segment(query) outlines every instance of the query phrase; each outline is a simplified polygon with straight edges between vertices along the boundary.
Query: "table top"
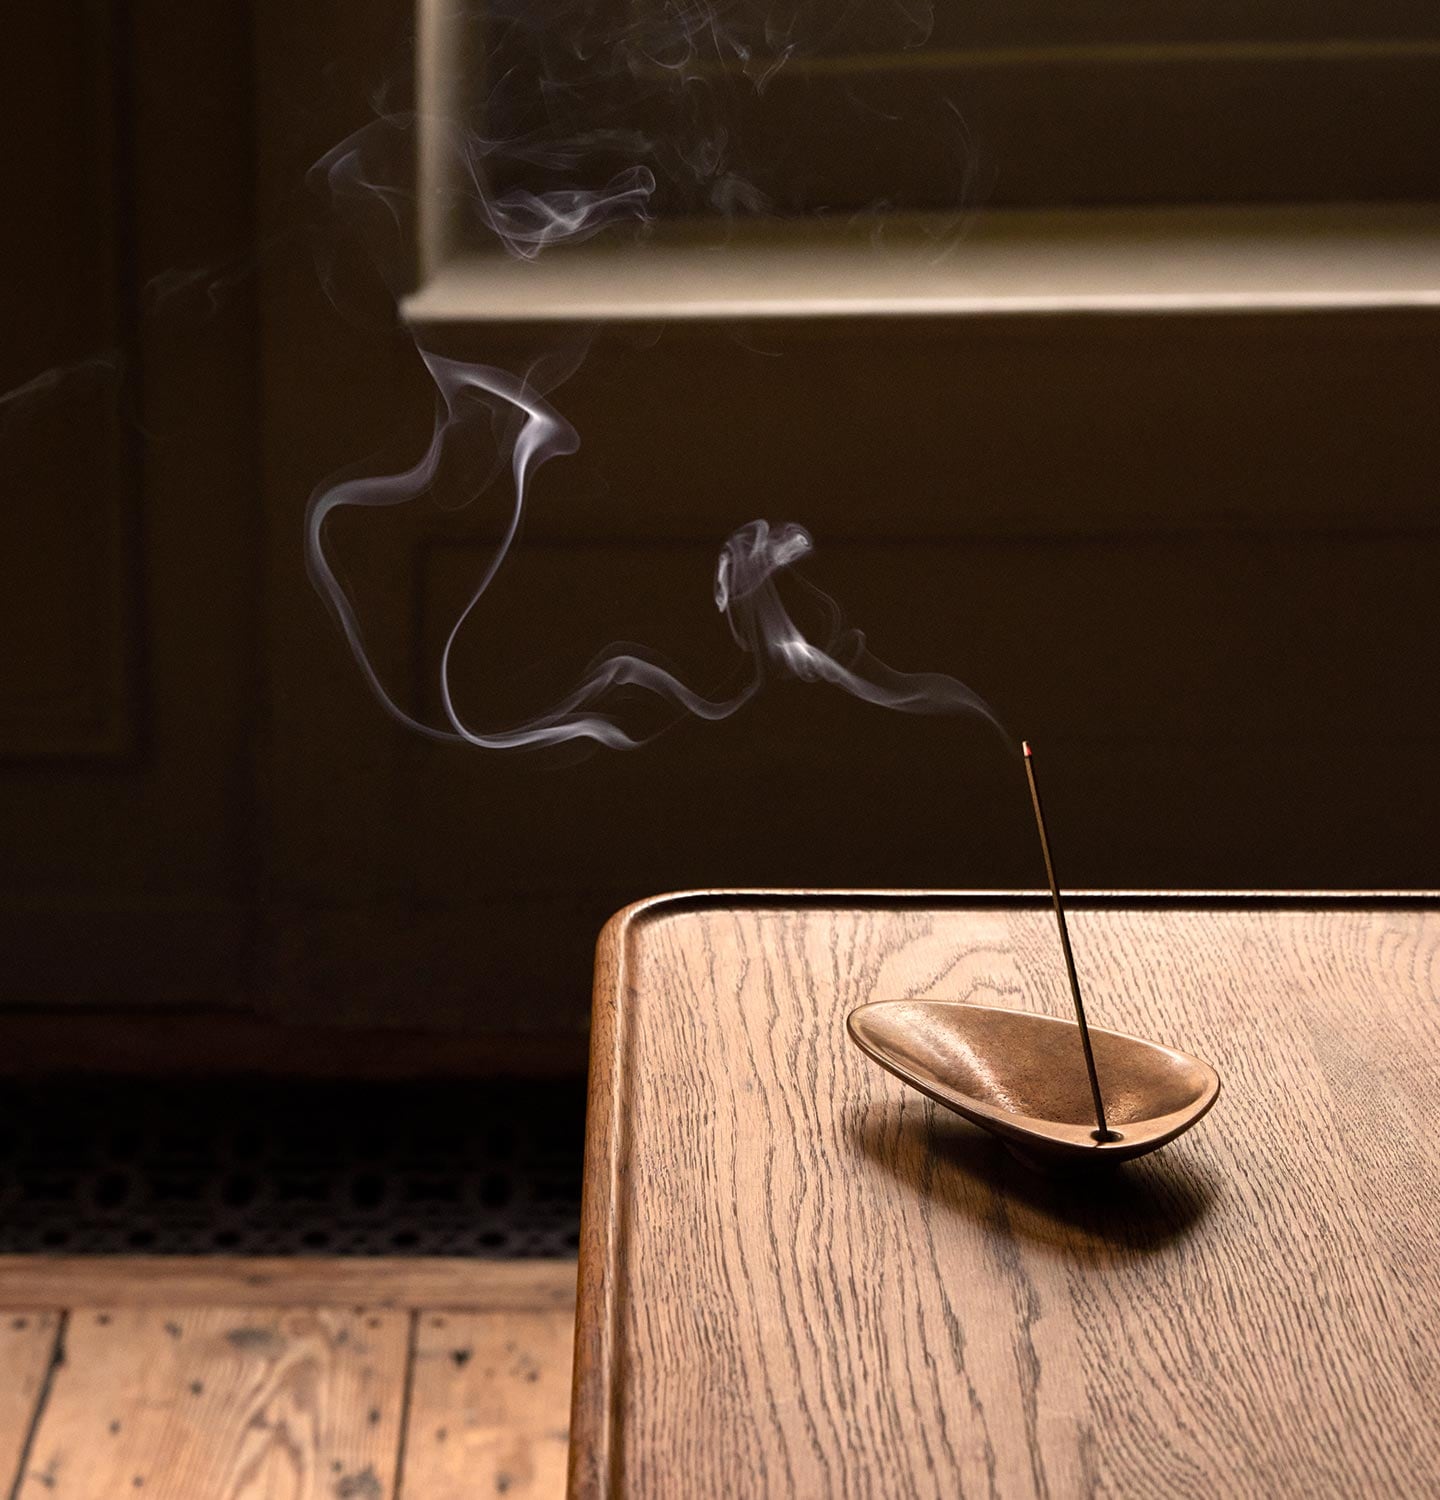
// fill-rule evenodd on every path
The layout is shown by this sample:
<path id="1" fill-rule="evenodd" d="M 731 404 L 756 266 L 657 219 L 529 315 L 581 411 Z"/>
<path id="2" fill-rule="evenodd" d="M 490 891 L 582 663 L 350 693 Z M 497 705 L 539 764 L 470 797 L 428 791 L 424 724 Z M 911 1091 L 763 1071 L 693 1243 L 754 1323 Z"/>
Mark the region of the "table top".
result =
<path id="1" fill-rule="evenodd" d="M 928 995 L 1066 1015 L 1070 1004 L 1053 920 L 1041 895 L 694 893 L 630 907 L 605 929 L 597 963 L 572 1439 L 571 1496 L 1135 1496 L 1440 1495 L 1440 909 L 1431 898 L 1090 898 L 1074 901 L 1071 930 L 1091 1023 L 1163 1041 L 1211 1061 L 1224 1082 L 1212 1114 L 1162 1151 L 1098 1177 L 1047 1178 L 866 1059 L 845 1035 L 847 1011 L 868 1000 Z"/>

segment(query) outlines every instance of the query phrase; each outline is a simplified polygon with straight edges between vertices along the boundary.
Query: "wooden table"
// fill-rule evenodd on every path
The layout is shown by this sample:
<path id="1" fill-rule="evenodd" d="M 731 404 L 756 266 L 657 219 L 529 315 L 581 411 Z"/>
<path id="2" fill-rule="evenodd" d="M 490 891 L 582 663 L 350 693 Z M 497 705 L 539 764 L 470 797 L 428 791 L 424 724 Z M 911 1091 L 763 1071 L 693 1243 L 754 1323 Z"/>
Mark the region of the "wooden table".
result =
<path id="1" fill-rule="evenodd" d="M 1215 1063 L 1224 1083 L 1215 1111 L 1180 1141 L 1100 1182 L 1050 1181 L 866 1060 L 845 1036 L 845 1013 L 869 999 L 929 994 L 1066 1014 L 1068 1001 L 1053 923 L 1042 896 L 693 893 L 640 904 L 612 920 L 599 945 L 570 1473 L 572 1496 L 812 1496 L 1440 1496 L 1440 908 L 1431 898 L 1077 898 L 1071 927 L 1093 1022 L 1180 1045 Z"/>

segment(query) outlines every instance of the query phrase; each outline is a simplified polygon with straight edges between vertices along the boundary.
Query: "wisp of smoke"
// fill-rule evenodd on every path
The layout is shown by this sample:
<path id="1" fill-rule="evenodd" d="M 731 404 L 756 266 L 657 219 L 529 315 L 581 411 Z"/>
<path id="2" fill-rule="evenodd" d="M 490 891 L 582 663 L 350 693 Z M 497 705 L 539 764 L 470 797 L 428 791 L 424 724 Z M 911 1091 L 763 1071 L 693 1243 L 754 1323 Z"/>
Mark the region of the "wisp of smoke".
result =
<path id="1" fill-rule="evenodd" d="M 102 380 L 116 375 L 120 367 L 120 357 L 117 351 L 105 351 L 62 365 L 55 366 L 0 394 L 0 426 L 56 393 L 65 386 L 90 380 Z"/>
<path id="2" fill-rule="evenodd" d="M 614 749 L 632 748 L 652 736 L 620 721 L 619 689 L 639 689 L 681 714 L 718 722 L 737 712 L 774 676 L 830 685 L 871 704 L 914 714 L 966 713 L 983 718 L 1010 741 L 994 712 L 962 682 L 937 672 L 899 673 L 871 655 L 860 632 L 845 628 L 835 603 L 806 583 L 827 622 L 823 639 L 812 639 L 799 627 L 780 594 L 780 578 L 813 549 L 810 534 L 798 525 L 751 521 L 734 532 L 719 555 L 714 599 L 746 661 L 741 685 L 728 696 L 709 698 L 636 649 L 607 649 L 559 701 L 514 725 L 480 725 L 462 705 L 452 671 L 456 642 L 507 559 L 521 526 L 536 471 L 550 459 L 577 451 L 579 435 L 546 399 L 555 380 L 447 357 L 425 346 L 412 327 L 417 353 L 437 393 L 437 414 L 429 443 L 416 463 L 399 472 L 322 483 L 310 498 L 305 526 L 309 575 L 336 619 L 367 683 L 383 707 L 401 724 L 432 739 L 495 750 L 588 741 Z M 492 440 L 499 433 L 510 481 L 507 517 L 499 543 L 446 636 L 436 671 L 444 722 L 422 722 L 398 703 L 373 666 L 361 621 L 327 551 L 327 523 L 342 508 L 406 505 L 433 490 L 444 466 Z M 658 187 L 654 163 L 679 164 L 729 201 L 760 202 L 726 166 L 724 127 L 713 120 L 666 142 L 611 126 L 566 138 L 528 129 L 506 140 L 490 138 L 458 122 L 427 121 L 430 137 L 453 157 L 450 181 L 459 185 L 472 221 L 506 253 L 526 262 L 557 245 L 575 243 L 627 220 L 644 228 Z M 326 154 L 310 174 L 334 206 L 347 205 L 389 238 L 400 230 L 406 195 L 381 165 L 412 132 L 414 118 L 384 116 Z M 707 51 L 749 60 L 744 44 L 725 25 L 739 11 L 703 2 L 665 10 L 661 31 L 626 31 L 606 39 L 610 68 L 657 71 L 688 99 L 699 57 Z M 750 78 L 757 91 L 795 47 L 802 6 L 797 6 L 782 29 L 766 25 L 765 50 L 773 61 Z M 917 36 L 928 26 L 928 4 L 897 10 Z M 593 75 L 596 55 L 576 41 L 572 56 Z"/>
<path id="3" fill-rule="evenodd" d="M 735 641 L 749 657 L 749 675 L 731 696 L 707 698 L 657 662 L 631 650 L 603 653 L 563 699 L 519 724 L 481 729 L 464 717 L 457 705 L 450 664 L 459 633 L 500 571 L 518 533 L 534 471 L 549 458 L 577 451 L 576 431 L 528 383 L 494 367 L 456 361 L 421 351 L 442 400 L 431 441 L 418 463 L 394 475 L 345 480 L 315 491 L 307 517 L 307 560 L 310 576 L 333 612 L 369 687 L 386 710 L 404 726 L 433 739 L 496 750 L 588 740 L 613 749 L 635 748 L 649 738 L 621 724 L 609 702 L 618 688 L 640 688 L 680 712 L 713 722 L 731 717 L 758 693 L 770 674 L 829 684 L 877 706 L 915 714 L 973 713 L 990 722 L 1008 742 L 1010 737 L 991 708 L 962 682 L 941 673 L 899 673 L 868 653 L 862 633 L 845 628 L 835 602 L 811 586 L 830 623 L 824 642 L 813 641 L 801 630 L 779 594 L 779 576 L 814 549 L 810 535 L 802 526 L 754 520 L 736 530 L 719 555 L 713 595 Z M 512 503 L 502 539 L 448 632 L 437 671 L 445 725 L 425 724 L 400 706 L 379 678 L 367 650 L 360 620 L 325 550 L 325 523 L 338 508 L 399 505 L 420 497 L 436 480 L 447 442 L 478 413 L 506 403 L 522 417 L 510 456 Z"/>
<path id="4" fill-rule="evenodd" d="M 878 707 L 915 714 L 973 713 L 987 720 L 1008 739 L 1008 734 L 989 704 L 955 678 L 937 672 L 904 673 L 892 669 L 868 652 L 862 632 L 845 627 L 836 602 L 811 585 L 806 586 L 823 605 L 830 624 L 824 644 L 815 644 L 800 630 L 778 594 L 777 575 L 814 549 L 811 535 L 793 522 L 773 527 L 764 521 L 753 521 L 737 530 L 726 543 L 717 566 L 715 590 L 716 606 L 725 614 L 735 640 L 758 661 L 755 687 L 759 687 L 765 661 L 800 681 L 827 683 Z"/>

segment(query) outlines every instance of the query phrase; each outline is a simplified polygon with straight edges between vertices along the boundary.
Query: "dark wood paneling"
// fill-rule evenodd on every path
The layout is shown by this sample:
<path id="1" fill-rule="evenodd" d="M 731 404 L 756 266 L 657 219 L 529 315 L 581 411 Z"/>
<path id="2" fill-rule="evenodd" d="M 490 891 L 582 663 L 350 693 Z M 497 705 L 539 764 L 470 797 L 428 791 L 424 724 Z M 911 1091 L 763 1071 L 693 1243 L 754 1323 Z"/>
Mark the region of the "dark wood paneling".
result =
<path id="1" fill-rule="evenodd" d="M 501 1076 L 580 1080 L 586 1071 L 586 1040 L 581 1033 L 504 1034 L 474 1026 L 444 1028 L 417 1014 L 412 1027 L 357 1027 L 282 1021 L 215 1009 L 156 1013 L 153 1009 L 58 1011 L 0 1012 L 0 1077 L 99 1076 L 133 1078 L 259 1075 L 275 1078 L 410 1080 Z"/>
<path id="2" fill-rule="evenodd" d="M 1345 43 L 1390 39 L 1433 41 L 1437 35 L 1436 13 L 1427 0 L 1377 0 L 1361 5 L 1352 0 L 1188 0 L 1057 0 L 974 0 L 965 6 L 935 3 L 930 41 L 934 46 L 1056 46 L 1271 42 Z"/>
<path id="3" fill-rule="evenodd" d="M 392 726 L 369 697 L 304 574 L 301 516 L 314 484 L 344 464 L 411 462 L 428 436 L 433 397 L 385 296 L 331 302 L 297 222 L 306 169 L 374 112 L 407 105 L 412 11 L 393 0 L 180 11 L 158 3 L 35 14 L 10 36 L 42 113 L 18 135 L 75 181 L 36 198 L 11 289 L 21 380 L 91 348 L 49 336 L 103 315 L 131 353 L 10 419 L 0 442 L 44 442 L 25 463 L 58 492 L 20 486 L 10 632 L 23 646 L 0 671 L 0 695 L 44 732 L 0 727 L 6 746 L 53 752 L 2 774 L 4 1006 L 241 1007 L 292 1020 L 579 1035 L 593 930 L 623 897 L 681 883 L 1034 881 L 1022 785 L 983 732 L 868 712 L 820 693 L 782 690 L 729 726 L 682 725 L 639 755 L 509 759 L 433 746 Z M 638 636 L 709 686 L 734 663 L 708 597 L 714 554 L 730 529 L 758 514 L 798 519 L 817 535 L 812 573 L 896 664 L 958 671 L 1046 747 L 1058 851 L 1067 882 L 1402 884 L 1429 880 L 1440 811 L 1423 784 L 1400 795 L 1393 746 L 1429 754 L 1437 725 L 1418 682 L 1434 652 L 1437 339 L 1432 313 L 820 323 L 803 327 L 697 326 L 606 335 L 554 401 L 582 433 L 581 454 L 542 471 L 524 544 L 464 643 L 456 668 L 479 722 L 533 707 L 611 638 Z M 388 681 L 406 701 L 433 713 L 436 645 L 505 503 L 499 491 L 470 512 L 340 518 L 335 533 Z M 551 331 L 455 334 L 454 351 L 518 369 Z M 1345 170 L 1410 170 L 1371 136 Z M 103 122 L 113 89 L 126 100 L 123 142 Z M 67 62 L 85 54 L 109 71 L 106 89 Z"/>
<path id="4" fill-rule="evenodd" d="M 8 650 L 0 676 L 0 748 L 27 752 L 0 772 L 0 814 L 9 830 L 0 878 L 0 919 L 7 956 L 0 1006 L 238 1004 L 248 990 L 253 876 L 248 745 L 254 710 L 255 536 L 253 298 L 241 270 L 254 256 L 250 43 L 246 14 L 151 5 L 85 4 L 23 8 L 6 29 L 6 162 L 26 183 L 8 223 L 4 294 L 14 378 L 60 360 L 81 362 L 13 416 L 0 408 L 0 461 L 6 488 L 3 606 Z"/>
<path id="5" fill-rule="evenodd" d="M 1422 777 L 1401 788 L 1390 768 L 1440 750 L 1440 715 L 1414 697 L 1416 663 L 1440 651 L 1428 581 L 1440 566 L 1440 540 L 1433 531 L 1291 531 L 1273 526 L 1235 530 L 828 544 L 805 571 L 842 601 L 877 653 L 904 669 L 950 669 L 989 696 L 1012 726 L 1045 746 L 1058 859 L 1068 884 L 1164 886 L 1422 884 L 1431 877 L 1440 798 Z M 320 901 L 285 911 L 288 941 L 277 993 L 302 1011 L 313 994 L 358 1020 L 410 1014 L 419 993 L 432 1019 L 461 1027 L 469 1016 L 521 1030 L 539 1013 L 584 1026 L 583 975 L 596 922 L 636 892 L 709 884 L 1027 886 L 1040 878 L 1020 769 L 983 723 L 891 715 L 817 687 L 782 684 L 725 724 L 679 722 L 644 750 L 524 756 L 431 745 L 374 717 L 362 740 L 392 758 L 339 797 L 359 796 L 365 817 L 295 827 L 291 858 L 316 870 Z M 534 544 L 522 551 L 455 651 L 453 681 L 460 709 L 478 730 L 521 720 L 568 687 L 603 640 L 640 639 L 718 697 L 743 669 L 709 598 L 713 548 L 635 544 Z M 486 559 L 483 548 L 425 551 L 418 636 L 397 657 L 415 670 L 396 691 L 441 724 L 434 674 L 444 636 Z M 655 722 L 632 702 L 630 723 Z"/>
<path id="6" fill-rule="evenodd" d="M 487 148 L 482 169 L 496 184 L 534 185 L 537 138 L 587 152 L 600 181 L 624 163 L 594 142 L 595 122 L 632 133 L 657 179 L 651 207 L 661 215 L 778 214 L 847 213 L 873 206 L 922 210 L 1117 204 L 1412 200 L 1440 193 L 1433 141 L 1440 127 L 1440 31 L 1433 9 L 1418 5 L 1115 6 L 1037 2 L 1014 7 L 988 2 L 981 6 L 869 6 L 829 12 L 763 7 L 746 16 L 707 13 L 707 25 L 671 8 L 642 4 L 592 9 L 553 26 L 506 22 L 484 31 L 483 6 L 433 8 L 456 49 L 483 32 L 490 48 L 489 66 L 470 65 L 468 99 Z M 529 144 L 512 158 L 502 144 L 513 138 Z M 471 215 L 472 233 L 488 235 L 481 216 Z"/>
<path id="7" fill-rule="evenodd" d="M 756 515 L 802 520 L 814 530 L 822 555 L 828 541 L 1009 536 L 1106 535 L 1272 525 L 1302 528 L 1440 525 L 1434 498 L 1440 446 L 1430 393 L 1440 386 L 1440 311 L 1418 308 L 1376 311 L 803 320 L 771 323 L 688 323 L 603 332 L 574 377 L 550 397 L 581 437 L 581 450 L 542 469 L 526 525 L 527 538 L 722 541 L 733 526 Z M 444 352 L 522 370 L 544 345 L 578 338 L 574 329 L 492 327 L 478 317 L 473 330 L 423 330 Z M 378 372 L 396 394 L 386 434 L 409 434 L 387 457 L 412 462 L 430 432 L 430 409 L 413 398 L 428 387 L 413 353 Z M 368 527 L 416 527 L 414 534 L 498 533 L 509 499 L 501 483 L 454 519 L 426 504 Z"/>
<path id="8" fill-rule="evenodd" d="M 0 466 L 6 502 L 0 508 L 0 550 L 6 577 L 0 600 L 0 755 L 54 758 L 113 756 L 130 749 L 139 713 L 132 667 L 136 649 L 134 521 L 136 451 L 119 393 L 136 355 L 128 273 L 130 193 L 123 38 L 109 6 L 72 4 L 31 8 L 7 37 L 0 74 L 7 130 L 0 193 L 10 208 L 4 246 L 6 337 L 0 356 Z"/>
<path id="9" fill-rule="evenodd" d="M 848 210 L 878 203 L 920 210 L 1137 204 L 1404 200 L 1434 198 L 1440 191 L 1440 169 L 1428 145 L 1440 131 L 1440 50 L 1426 49 L 1282 56 L 1222 51 L 1217 55 L 1086 54 L 959 56 L 923 70 L 887 62 L 833 76 L 781 71 L 760 98 L 738 97 L 729 121 L 734 169 L 772 194 L 780 211 Z"/>

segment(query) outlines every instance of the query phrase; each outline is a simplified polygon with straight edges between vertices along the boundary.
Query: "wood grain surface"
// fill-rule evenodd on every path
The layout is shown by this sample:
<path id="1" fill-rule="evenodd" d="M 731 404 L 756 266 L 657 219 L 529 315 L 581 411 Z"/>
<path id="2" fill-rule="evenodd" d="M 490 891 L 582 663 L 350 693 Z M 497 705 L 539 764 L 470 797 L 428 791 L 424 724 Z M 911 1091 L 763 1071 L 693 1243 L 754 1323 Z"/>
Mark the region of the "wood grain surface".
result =
<path id="1" fill-rule="evenodd" d="M 864 1000 L 926 995 L 1065 1014 L 1068 1002 L 1053 922 L 1039 900 L 984 904 L 930 897 L 669 898 L 621 913 L 602 937 L 597 972 L 570 1486 L 573 1496 L 1327 1496 L 1440 1494 L 1440 1135 L 1440 911 L 1431 903 L 1080 903 L 1071 930 L 1093 1022 L 1174 1044 L 1212 1061 L 1224 1081 L 1219 1104 L 1189 1136 L 1103 1180 L 1049 1180 L 1018 1164 L 996 1142 L 871 1065 L 844 1037 L 844 1015 Z"/>
<path id="2" fill-rule="evenodd" d="M 0 1498 L 12 1500 L 104 1500 L 131 1494 L 179 1500 L 445 1500 L 449 1497 L 500 1494 L 550 1500 L 564 1492 L 575 1276 L 574 1261 L 280 1260 L 63 1257 L 0 1261 L 0 1278 L 10 1269 L 10 1290 L 40 1293 L 55 1306 L 7 1307 L 0 1315 Z"/>
<path id="3" fill-rule="evenodd" d="M 132 1495 L 168 1500 L 390 1500 L 395 1478 L 411 1315 L 392 1311 L 207 1308 L 76 1308 L 68 1318 L 64 1355 L 39 1418 L 27 1462 L 14 1491 L 16 1500 L 105 1500 Z"/>
<path id="4" fill-rule="evenodd" d="M 507 1495 L 513 1500 L 553 1500 L 564 1492 L 569 1440 L 566 1413 L 569 1401 L 573 1340 L 573 1314 L 566 1310 L 486 1313 L 423 1313 L 417 1326 L 405 1466 L 405 1489 L 416 1500 L 472 1500 L 476 1496 Z"/>
<path id="5" fill-rule="evenodd" d="M 0 1316 L 0 1485 L 16 1473 L 29 1441 L 35 1411 L 53 1364 L 61 1316 L 51 1311 L 9 1311 Z"/>

